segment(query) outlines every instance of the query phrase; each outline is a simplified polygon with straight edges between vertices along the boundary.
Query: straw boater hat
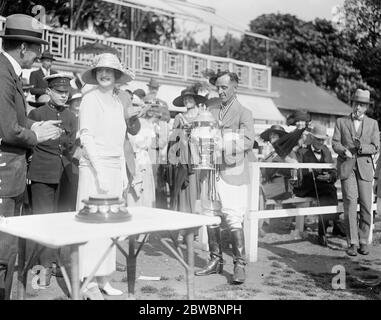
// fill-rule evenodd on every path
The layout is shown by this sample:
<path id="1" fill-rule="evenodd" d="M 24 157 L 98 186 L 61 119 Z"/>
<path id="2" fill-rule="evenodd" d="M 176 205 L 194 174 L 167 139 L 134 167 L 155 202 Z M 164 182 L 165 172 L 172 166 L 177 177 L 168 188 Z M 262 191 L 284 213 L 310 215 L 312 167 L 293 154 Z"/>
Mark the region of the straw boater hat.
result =
<path id="1" fill-rule="evenodd" d="M 310 135 L 311 135 L 319 139 L 327 139 L 328 137 L 327 131 L 326 127 L 319 124 L 316 124 L 312 129 L 310 133 Z"/>
<path id="2" fill-rule="evenodd" d="M 56 61 L 56 60 L 53 55 L 53 54 L 48 51 L 44 51 L 40 57 L 40 60 L 47 59 L 47 60 Z"/>
<path id="3" fill-rule="evenodd" d="M 116 55 L 109 53 L 103 53 L 98 56 L 95 63 L 95 66 L 88 70 L 83 73 L 82 78 L 83 81 L 88 84 L 97 85 L 98 83 L 96 79 L 96 75 L 95 73 L 97 68 L 105 67 L 110 68 L 115 70 L 115 83 L 125 83 L 133 80 L 135 76 L 133 72 L 128 69 L 123 68 L 121 63 Z"/>
<path id="4" fill-rule="evenodd" d="M 370 96 L 370 91 L 368 90 L 357 89 L 352 99 L 352 102 L 359 102 L 369 104 L 371 103 Z"/>
<path id="5" fill-rule="evenodd" d="M 180 107 L 184 107 L 184 102 L 183 100 L 185 96 L 192 96 L 197 104 L 203 103 L 207 100 L 206 98 L 202 96 L 197 94 L 192 88 L 187 88 L 181 91 L 181 95 L 175 98 L 172 103 L 173 103 L 174 106 Z"/>
<path id="6" fill-rule="evenodd" d="M 0 36 L 4 39 L 9 39 L 47 45 L 49 44 L 47 41 L 43 40 L 43 33 L 44 25 L 34 18 L 30 16 L 23 14 L 14 14 L 7 17 L 5 22 L 4 31 Z"/>
<path id="7" fill-rule="evenodd" d="M 311 118 L 309 114 L 306 110 L 297 110 L 288 116 L 286 122 L 288 126 L 291 126 L 296 124 L 296 122 L 300 121 L 304 121 L 308 122 L 311 121 Z"/>
<path id="8" fill-rule="evenodd" d="M 270 134 L 273 133 L 277 134 L 280 137 L 284 136 L 287 133 L 283 127 L 279 125 L 273 125 L 260 134 L 260 138 L 265 141 L 270 141 Z"/>
<path id="9" fill-rule="evenodd" d="M 79 91 L 73 91 L 69 98 L 67 102 L 69 103 L 74 100 L 79 99 L 83 98 L 82 97 L 82 93 Z"/>
<path id="10" fill-rule="evenodd" d="M 160 86 L 159 82 L 157 80 L 153 78 L 152 77 L 147 85 L 149 87 L 155 88 L 159 88 Z"/>
<path id="11" fill-rule="evenodd" d="M 31 107 L 35 107 L 36 108 L 40 107 L 44 105 L 48 102 L 50 101 L 50 96 L 46 94 L 44 94 L 38 97 L 37 101 L 28 101 L 28 103 Z"/>

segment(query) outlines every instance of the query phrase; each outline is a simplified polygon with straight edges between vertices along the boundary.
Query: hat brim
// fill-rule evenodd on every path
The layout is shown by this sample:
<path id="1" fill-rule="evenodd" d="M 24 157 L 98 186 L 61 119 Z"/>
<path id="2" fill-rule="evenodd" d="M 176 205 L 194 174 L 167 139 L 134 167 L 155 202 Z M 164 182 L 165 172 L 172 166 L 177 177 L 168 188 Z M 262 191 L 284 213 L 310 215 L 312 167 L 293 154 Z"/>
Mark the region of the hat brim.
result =
<path id="1" fill-rule="evenodd" d="M 275 129 L 271 129 L 269 128 L 260 134 L 260 138 L 264 141 L 270 141 L 270 134 L 273 133 L 277 134 L 281 137 L 288 133 L 286 132 L 281 130 Z"/>
<path id="2" fill-rule="evenodd" d="M 37 108 L 42 106 L 46 104 L 48 102 L 39 102 L 27 101 L 28 104 L 32 107 L 33 107 Z"/>
<path id="3" fill-rule="evenodd" d="M 371 104 L 374 102 L 371 100 L 365 99 L 361 99 L 355 98 L 357 99 L 353 99 L 352 98 L 351 103 L 356 102 L 358 102 L 370 105 Z"/>
<path id="4" fill-rule="evenodd" d="M 31 36 L 19 35 L 0 35 L 0 37 L 4 39 L 17 40 L 21 40 L 34 43 L 40 44 L 49 45 L 49 42 L 39 38 Z"/>
<path id="5" fill-rule="evenodd" d="M 310 131 L 310 135 L 318 139 L 328 139 L 329 136 L 328 135 L 324 135 L 314 134 L 311 132 Z"/>
<path id="6" fill-rule="evenodd" d="M 82 75 L 82 79 L 85 83 L 94 85 L 98 85 L 99 84 L 95 77 L 95 70 L 100 67 L 95 67 L 85 71 Z M 121 84 L 129 82 L 133 80 L 134 79 L 132 75 L 127 73 L 124 71 L 118 69 L 107 67 L 114 70 L 119 73 L 120 73 L 120 77 L 118 77 L 115 81 L 115 83 Z"/>
<path id="7" fill-rule="evenodd" d="M 185 107 L 184 102 L 183 100 L 185 96 L 192 96 L 195 100 L 196 104 L 205 103 L 207 99 L 204 97 L 200 95 L 196 95 L 188 94 L 184 96 L 181 96 L 181 95 L 177 97 L 173 100 L 172 104 L 177 107 Z"/>
<path id="8" fill-rule="evenodd" d="M 26 85 L 21 87 L 23 88 L 21 89 L 25 90 L 29 90 L 35 86 L 33 85 Z"/>
<path id="9" fill-rule="evenodd" d="M 57 61 L 57 59 L 50 57 L 40 57 L 40 60 L 46 60 Z"/>

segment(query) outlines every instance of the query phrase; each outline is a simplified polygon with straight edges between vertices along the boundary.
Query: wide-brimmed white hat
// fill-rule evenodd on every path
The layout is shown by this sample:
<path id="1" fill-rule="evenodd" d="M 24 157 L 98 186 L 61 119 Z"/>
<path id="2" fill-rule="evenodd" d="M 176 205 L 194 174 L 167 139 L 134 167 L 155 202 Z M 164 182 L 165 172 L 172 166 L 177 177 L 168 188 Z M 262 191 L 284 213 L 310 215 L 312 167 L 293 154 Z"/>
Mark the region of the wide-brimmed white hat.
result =
<path id="1" fill-rule="evenodd" d="M 96 69 L 102 67 L 114 69 L 115 73 L 116 83 L 125 83 L 133 80 L 135 77 L 134 73 L 131 70 L 124 68 L 116 55 L 109 53 L 104 53 L 97 56 L 94 62 L 94 66 L 90 69 L 86 71 L 82 74 L 82 79 L 85 83 L 90 84 L 97 85 L 98 83 L 96 79 Z"/>

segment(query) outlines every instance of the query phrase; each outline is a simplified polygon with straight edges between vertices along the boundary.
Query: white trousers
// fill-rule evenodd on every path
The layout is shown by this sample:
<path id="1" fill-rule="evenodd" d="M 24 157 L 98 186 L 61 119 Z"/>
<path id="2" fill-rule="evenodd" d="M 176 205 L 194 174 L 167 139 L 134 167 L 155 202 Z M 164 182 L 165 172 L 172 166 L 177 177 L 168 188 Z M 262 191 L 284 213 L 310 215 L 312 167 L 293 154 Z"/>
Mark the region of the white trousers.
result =
<path id="1" fill-rule="evenodd" d="M 225 182 L 221 177 L 216 184 L 216 188 L 220 199 L 222 204 L 222 212 L 230 229 L 242 228 L 242 225 L 247 206 L 247 199 L 248 185 L 242 185 L 238 186 L 229 184 Z"/>

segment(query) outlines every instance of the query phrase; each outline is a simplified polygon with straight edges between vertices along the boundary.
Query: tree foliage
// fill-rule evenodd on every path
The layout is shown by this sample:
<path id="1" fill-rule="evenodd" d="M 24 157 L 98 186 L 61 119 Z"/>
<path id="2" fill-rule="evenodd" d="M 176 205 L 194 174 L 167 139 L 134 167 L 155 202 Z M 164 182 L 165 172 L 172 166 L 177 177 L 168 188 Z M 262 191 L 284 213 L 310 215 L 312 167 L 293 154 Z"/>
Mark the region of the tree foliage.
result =
<path id="1" fill-rule="evenodd" d="M 265 14 L 251 21 L 250 26 L 251 31 L 265 35 L 275 40 L 269 43 L 268 51 L 264 40 L 245 36 L 241 44 L 239 52 L 239 59 L 259 63 L 265 64 L 267 55 L 274 75 L 297 80 L 310 81 L 321 87 L 335 93 L 343 102 L 348 102 L 355 89 L 359 87 L 368 87 L 363 80 L 360 72 L 353 64 L 356 48 L 354 44 L 350 42 L 346 34 L 335 29 L 331 22 L 323 19 L 317 19 L 311 22 L 306 22 L 290 14 Z"/>
<path id="2" fill-rule="evenodd" d="M 131 23 L 131 8 L 117 5 L 100 0 L 74 0 L 74 5 L 73 10 L 70 9 L 71 0 L 20 0 L 12 1 L 0 0 L 0 15 L 6 16 L 16 13 L 22 13 L 32 15 L 32 8 L 36 5 L 42 5 L 45 9 L 49 19 L 49 23 L 53 26 L 70 26 L 70 17 L 72 11 L 73 13 L 72 19 L 75 23 L 75 29 L 87 29 L 89 20 L 93 21 L 94 29 L 98 34 L 129 39 L 131 34 L 131 27 L 134 31 L 134 40 L 157 44 L 164 44 L 171 40 L 174 27 L 172 18 L 164 16 L 159 16 L 151 12 L 146 13 L 139 10 L 135 10 L 135 16 L 134 24 Z"/>
<path id="3" fill-rule="evenodd" d="M 374 90 L 371 95 L 374 97 L 375 102 L 373 110 L 374 116 L 378 118 L 381 124 L 381 76 L 380 78 L 381 70 L 381 1 L 377 0 L 345 0 L 343 7 L 343 11 L 345 23 L 345 31 L 349 38 L 351 43 L 355 46 L 354 64 L 361 72 L 364 79 Z"/>

